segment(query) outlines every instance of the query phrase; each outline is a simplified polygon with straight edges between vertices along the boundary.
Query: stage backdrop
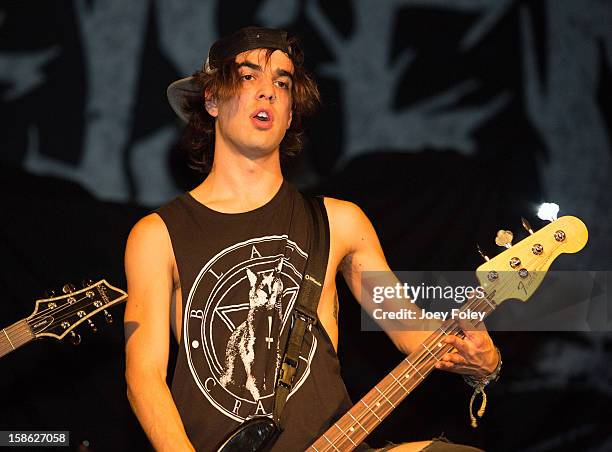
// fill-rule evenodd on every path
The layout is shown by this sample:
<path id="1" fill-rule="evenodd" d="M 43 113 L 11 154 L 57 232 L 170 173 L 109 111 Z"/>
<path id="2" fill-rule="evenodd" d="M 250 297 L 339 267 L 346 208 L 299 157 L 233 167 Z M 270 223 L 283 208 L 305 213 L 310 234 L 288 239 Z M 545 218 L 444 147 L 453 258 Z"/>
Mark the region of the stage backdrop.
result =
<path id="1" fill-rule="evenodd" d="M 534 208 L 542 201 L 559 202 L 562 214 L 581 216 L 590 229 L 590 244 L 578 255 L 559 258 L 554 268 L 609 271 L 612 266 L 612 173 L 610 135 L 612 124 L 612 3 L 599 0 L 520 1 L 516 0 L 356 0 L 352 1 L 278 0 L 243 2 L 180 0 L 4 1 L 0 6 L 0 158 L 3 213 L 0 228 L 1 287 L 0 328 L 29 315 L 37 298 L 65 283 L 102 277 L 125 288 L 122 261 L 126 236 L 137 219 L 200 181 L 175 148 L 182 127 L 165 102 L 167 84 L 199 69 L 213 40 L 248 24 L 288 28 L 302 37 L 307 64 L 321 86 L 323 103 L 318 115 L 307 123 L 309 141 L 304 152 L 286 167 L 286 176 L 303 190 L 354 201 L 366 211 L 377 229 L 391 267 L 397 270 L 468 270 L 480 265 L 476 242 L 491 256 L 498 252 L 493 240 L 497 228 L 511 229 L 521 238 L 520 215 L 539 227 Z M 444 432 L 449 438 L 497 451 L 612 450 L 612 335 L 608 333 L 497 333 L 492 333 L 504 356 L 503 378 L 490 390 L 488 411 L 477 431 L 468 426 L 469 389 L 458 376 L 436 373 L 401 405 L 370 438 L 372 444 L 432 437 Z M 112 310 L 116 322 L 107 326 L 97 318 L 98 334 L 82 331 L 83 342 L 78 348 L 48 341 L 31 344 L 0 359 L 0 430 L 23 429 L 71 430 L 72 450 L 145 450 L 147 443 L 125 398 L 122 307 Z M 342 284 L 340 356 L 350 394 L 357 400 L 401 358 L 382 333 L 360 332 L 358 305 Z"/>

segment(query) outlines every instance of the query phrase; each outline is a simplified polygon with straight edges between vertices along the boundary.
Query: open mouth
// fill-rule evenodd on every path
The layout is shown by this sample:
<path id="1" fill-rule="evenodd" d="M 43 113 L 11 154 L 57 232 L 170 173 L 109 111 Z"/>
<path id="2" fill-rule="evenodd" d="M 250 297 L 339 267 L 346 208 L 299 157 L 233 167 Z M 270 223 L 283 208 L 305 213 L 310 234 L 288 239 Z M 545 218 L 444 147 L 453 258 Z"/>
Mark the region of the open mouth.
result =
<path id="1" fill-rule="evenodd" d="M 256 114 L 252 116 L 255 120 L 263 122 L 268 122 L 272 120 L 271 116 L 268 112 L 264 110 L 259 110 Z"/>

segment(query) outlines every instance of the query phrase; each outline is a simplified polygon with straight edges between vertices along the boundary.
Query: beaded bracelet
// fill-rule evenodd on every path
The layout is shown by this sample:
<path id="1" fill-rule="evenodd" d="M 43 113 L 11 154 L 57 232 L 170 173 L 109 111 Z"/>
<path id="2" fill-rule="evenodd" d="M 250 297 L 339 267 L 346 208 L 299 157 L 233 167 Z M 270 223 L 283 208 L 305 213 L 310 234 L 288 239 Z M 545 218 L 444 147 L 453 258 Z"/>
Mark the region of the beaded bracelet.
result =
<path id="1" fill-rule="evenodd" d="M 469 411 L 471 421 L 471 425 L 474 429 L 478 426 L 476 418 L 473 413 L 473 404 L 475 399 L 478 394 L 482 394 L 482 400 L 481 405 L 477 413 L 478 417 L 481 418 L 484 414 L 487 402 L 487 397 L 484 388 L 490 383 L 499 379 L 502 363 L 501 354 L 498 348 L 496 346 L 496 350 L 499 359 L 496 367 L 491 374 L 483 377 L 477 377 L 466 375 L 462 376 L 465 382 L 474 389 L 473 393 L 470 400 Z"/>

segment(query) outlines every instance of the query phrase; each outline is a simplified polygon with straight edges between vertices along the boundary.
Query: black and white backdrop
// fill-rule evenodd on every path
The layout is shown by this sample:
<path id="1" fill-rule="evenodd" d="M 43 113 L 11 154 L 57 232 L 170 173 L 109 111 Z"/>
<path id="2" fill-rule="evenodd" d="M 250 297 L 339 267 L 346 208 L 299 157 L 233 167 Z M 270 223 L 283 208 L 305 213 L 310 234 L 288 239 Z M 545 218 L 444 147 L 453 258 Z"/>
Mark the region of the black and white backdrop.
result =
<path id="1" fill-rule="evenodd" d="M 539 226 L 534 207 L 545 200 L 559 203 L 563 214 L 579 215 L 590 228 L 590 243 L 579 255 L 560 257 L 553 268 L 588 270 L 612 270 L 612 2 L 603 0 L 334 0 L 269 0 L 242 2 L 203 0 L 84 0 L 10 1 L 0 2 L 0 179 L 2 211 L 0 226 L 1 291 L 0 328 L 27 316 L 46 290 L 83 279 L 103 277 L 124 288 L 123 250 L 129 229 L 141 216 L 199 182 L 176 148 L 181 126 L 164 100 L 166 85 L 200 67 L 210 44 L 218 37 L 250 24 L 288 28 L 302 36 L 308 66 L 321 86 L 323 103 L 318 115 L 307 123 L 308 146 L 286 169 L 287 178 L 304 190 L 357 202 L 376 226 L 391 267 L 398 270 L 430 269 L 466 270 L 480 265 L 476 242 L 489 254 L 497 253 L 493 240 L 497 228 L 511 229 L 520 236 L 520 215 Z M 497 451 L 612 450 L 612 335 L 608 332 L 491 333 L 504 354 L 504 376 L 490 391 L 488 412 L 477 430 L 470 429 L 468 415 L 469 388 L 455 375 L 436 373 L 372 434 L 370 443 L 423 439 L 444 433 L 452 439 Z M 72 450 L 87 444 L 94 451 L 146 449 L 147 444 L 125 397 L 122 307 L 112 310 L 116 321 L 94 335 L 84 332 L 80 347 L 48 341 L 31 344 L 0 359 L 0 430 L 71 430 Z M 360 332 L 359 307 L 342 285 L 340 357 L 350 394 L 357 399 L 393 367 L 400 357 L 382 333 Z"/>

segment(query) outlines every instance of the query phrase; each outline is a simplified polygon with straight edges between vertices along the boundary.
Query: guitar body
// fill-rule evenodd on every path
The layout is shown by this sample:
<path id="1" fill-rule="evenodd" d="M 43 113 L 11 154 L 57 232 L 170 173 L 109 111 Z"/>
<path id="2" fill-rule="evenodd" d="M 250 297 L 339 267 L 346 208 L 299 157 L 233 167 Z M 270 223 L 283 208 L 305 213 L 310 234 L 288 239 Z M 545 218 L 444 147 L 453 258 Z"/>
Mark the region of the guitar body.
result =
<path id="1" fill-rule="evenodd" d="M 277 425 L 271 418 L 262 416 L 253 418 L 245 422 L 225 440 L 217 449 L 218 452 L 264 452 L 270 449 L 280 432 L 280 428 Z"/>

